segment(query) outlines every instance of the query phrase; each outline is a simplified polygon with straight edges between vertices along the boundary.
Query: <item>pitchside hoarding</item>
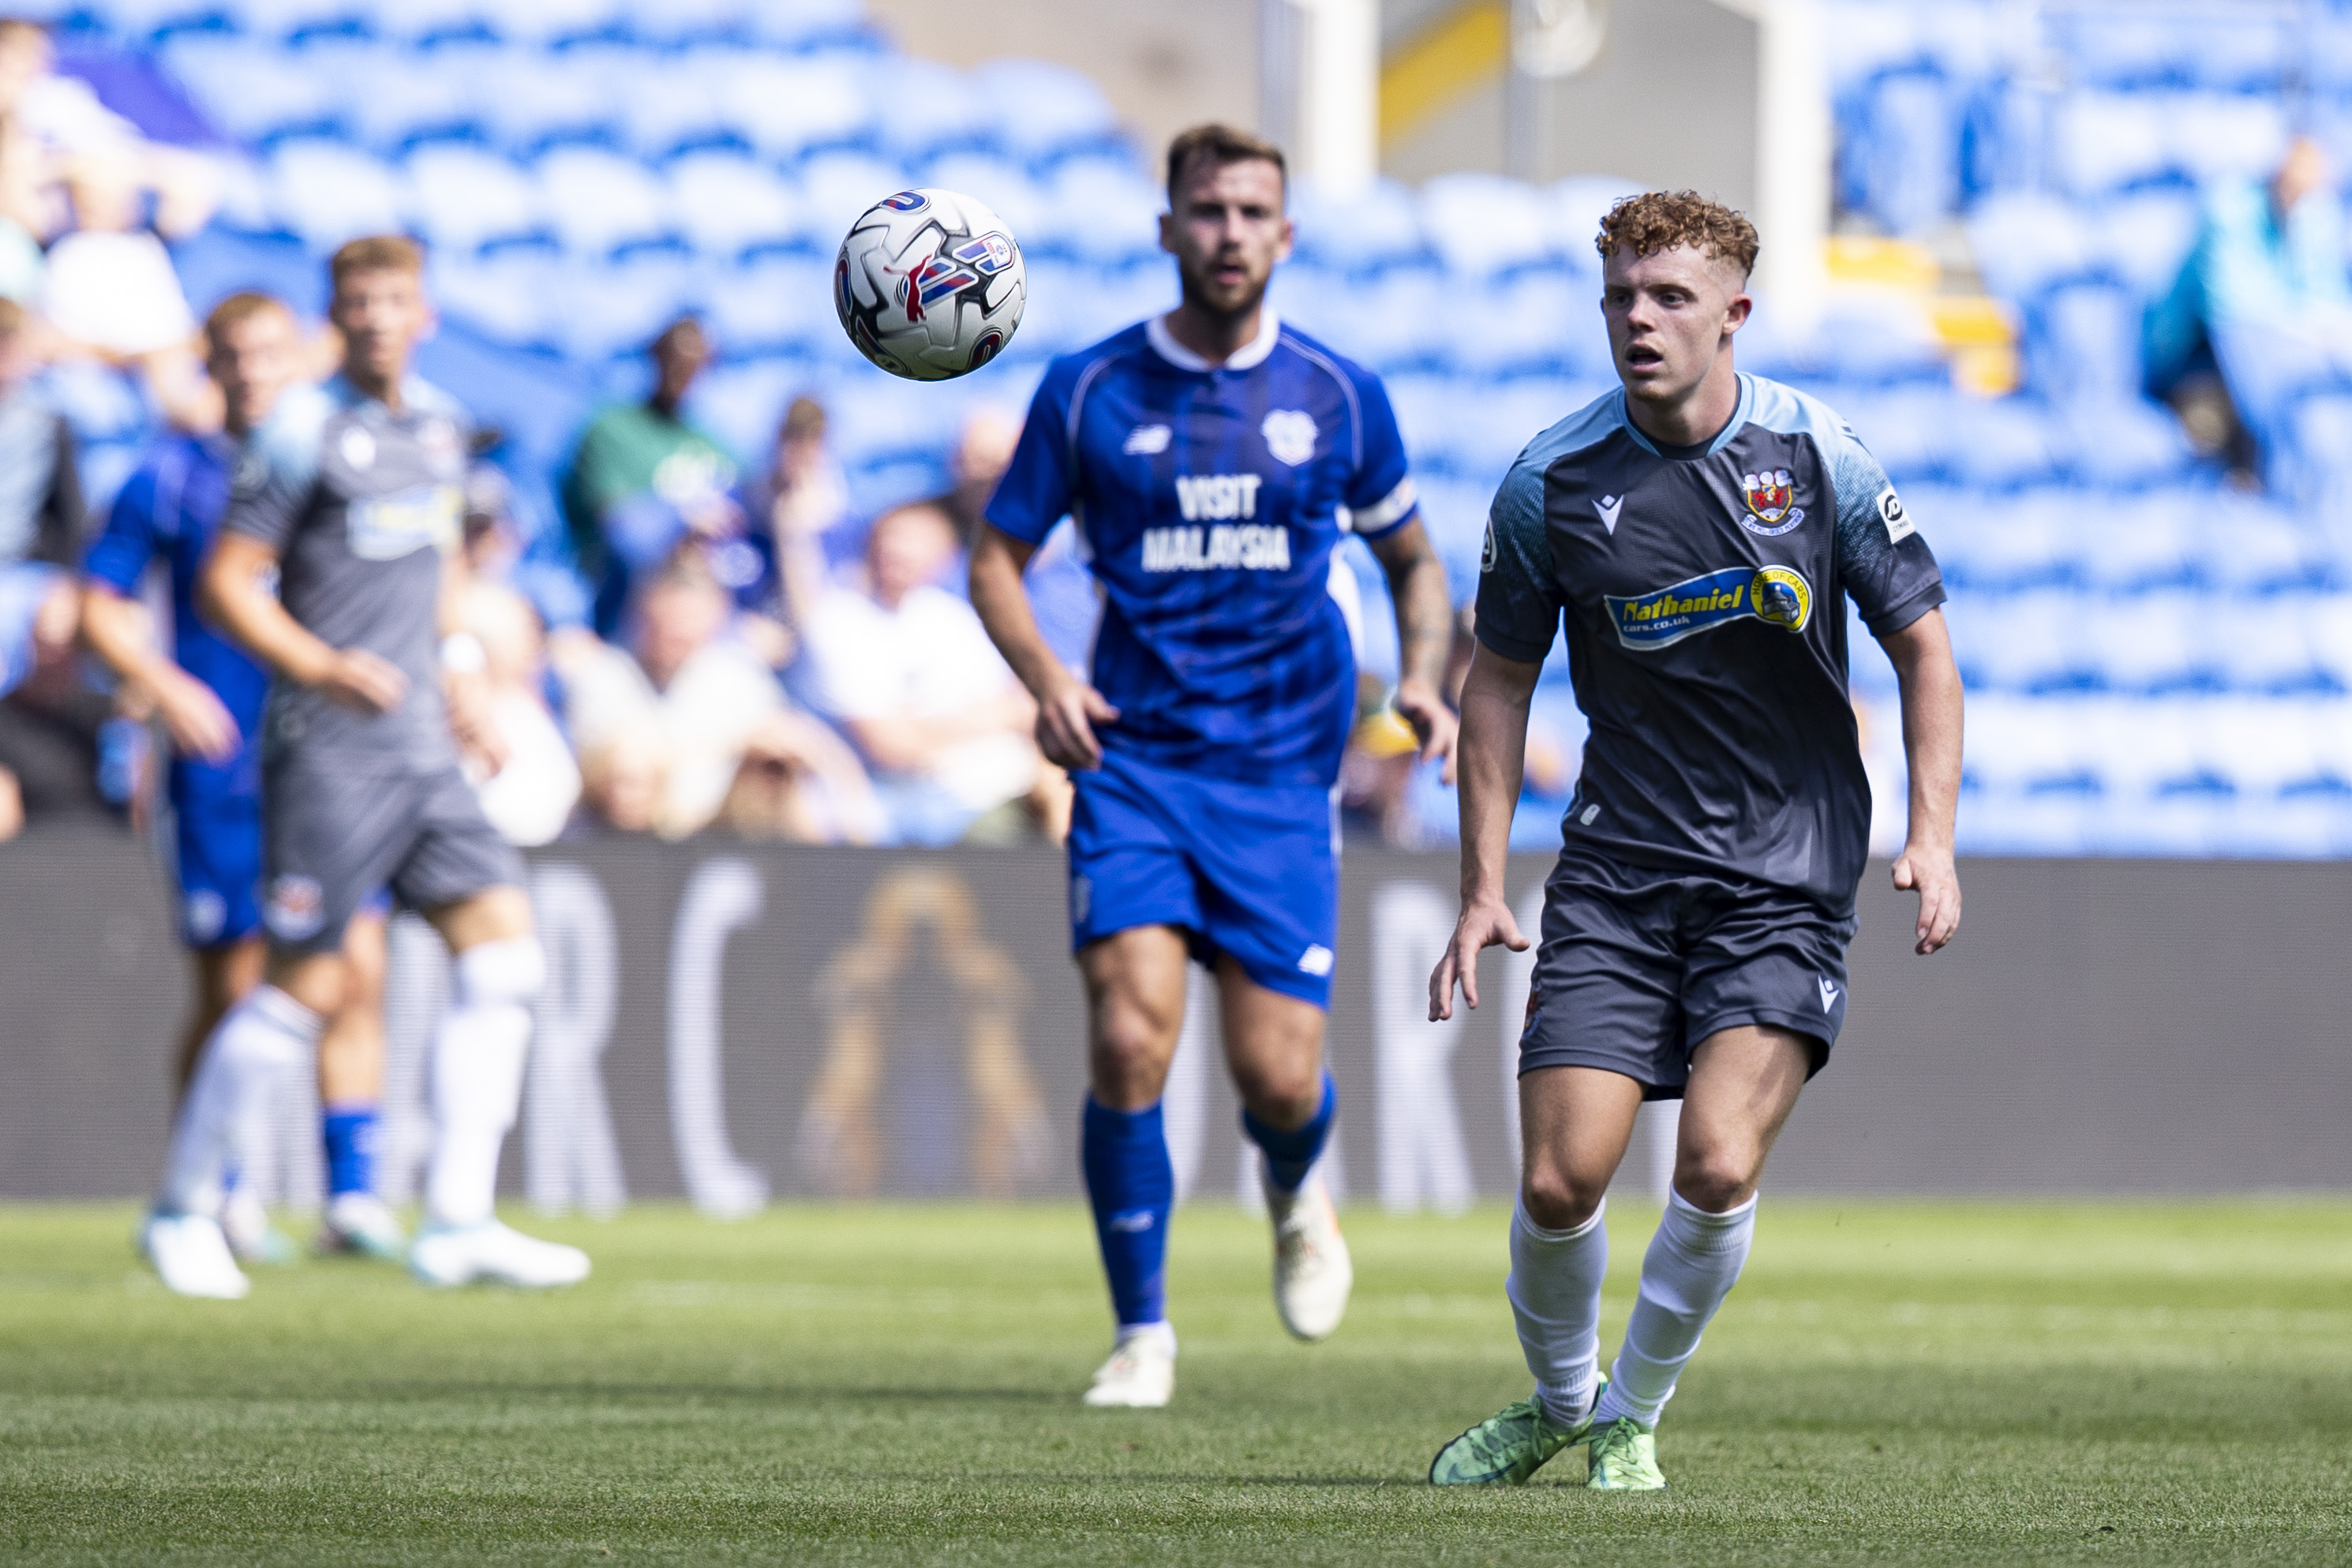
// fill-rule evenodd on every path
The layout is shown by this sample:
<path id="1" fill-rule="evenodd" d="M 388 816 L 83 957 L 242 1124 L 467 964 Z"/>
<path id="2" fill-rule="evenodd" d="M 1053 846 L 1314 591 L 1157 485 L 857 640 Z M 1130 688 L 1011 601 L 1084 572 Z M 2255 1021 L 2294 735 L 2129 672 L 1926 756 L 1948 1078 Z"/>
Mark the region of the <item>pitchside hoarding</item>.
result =
<path id="1" fill-rule="evenodd" d="M 683 1197 L 718 1215 L 790 1198 L 1074 1196 L 1084 1015 L 1066 943 L 1061 857 L 1047 851 L 895 852 L 608 841 L 558 846 L 532 858 L 532 891 L 552 961 L 508 1185 L 550 1208 L 607 1210 L 633 1198 Z M 1845 1039 L 1797 1111 L 1769 1178 L 1783 1192 L 2222 1192 L 2352 1187 L 2352 1031 L 2343 1020 L 2341 935 L 2352 923 L 2352 870 L 2334 863 L 1970 862 L 1962 937 L 1932 961 L 1910 955 L 1910 905 L 1874 866 L 1865 888 Z M 0 1197 L 132 1196 L 152 1183 L 168 1116 L 169 1054 L 185 1000 L 165 881 L 142 846 L 120 836 L 36 834 L 0 851 Z M 1511 1074 L 1528 962 L 1490 954 L 1486 1008 L 1443 1026 L 1424 1022 L 1426 977 L 1452 926 L 1456 871 L 1452 856 L 1349 852 L 1331 1039 L 1343 1109 L 1330 1174 L 1353 1202 L 1444 1211 L 1510 1191 L 1517 1138 Z M 1250 1182 L 1205 980 L 1202 977 L 1168 1097 L 1170 1140 L 1185 1191 L 1248 1199 Z M 384 1175 L 394 1197 L 413 1190 L 425 1152 L 424 1049 L 447 977 L 436 939 L 413 918 L 395 926 Z M 298 1202 L 318 1186 L 311 1105 L 293 1099 L 278 1109 L 261 1184 Z M 1654 1117 L 1628 1179 L 1655 1184 L 1671 1126 Z M 1545 859 L 1513 862 L 1522 927 L 1533 931 Z"/>

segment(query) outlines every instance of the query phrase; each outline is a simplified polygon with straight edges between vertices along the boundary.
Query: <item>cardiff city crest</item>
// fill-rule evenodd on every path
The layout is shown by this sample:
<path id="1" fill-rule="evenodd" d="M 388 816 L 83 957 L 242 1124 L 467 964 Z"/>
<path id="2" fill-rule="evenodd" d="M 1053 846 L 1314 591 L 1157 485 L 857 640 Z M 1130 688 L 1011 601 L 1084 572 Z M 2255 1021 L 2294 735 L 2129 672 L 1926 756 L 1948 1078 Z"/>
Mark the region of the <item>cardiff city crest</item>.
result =
<path id="1" fill-rule="evenodd" d="M 1777 537 L 1796 528 L 1804 519 L 1805 512 L 1793 505 L 1794 496 L 1792 476 L 1784 468 L 1744 475 L 1742 484 L 1747 514 L 1739 518 L 1740 525 L 1749 532 L 1765 537 Z"/>

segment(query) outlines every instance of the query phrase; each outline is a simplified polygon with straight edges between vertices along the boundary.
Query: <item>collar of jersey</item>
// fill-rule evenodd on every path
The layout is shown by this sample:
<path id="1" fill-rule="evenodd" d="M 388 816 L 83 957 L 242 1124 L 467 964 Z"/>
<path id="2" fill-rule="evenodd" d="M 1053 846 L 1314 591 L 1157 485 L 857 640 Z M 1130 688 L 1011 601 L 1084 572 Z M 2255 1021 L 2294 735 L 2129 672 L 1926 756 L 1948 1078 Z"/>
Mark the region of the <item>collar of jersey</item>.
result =
<path id="1" fill-rule="evenodd" d="M 1234 371 L 1252 370 L 1270 357 L 1279 339 L 1280 321 L 1272 308 L 1261 306 L 1258 335 L 1217 365 L 1179 344 L 1168 328 L 1164 315 L 1152 318 L 1146 322 L 1147 338 L 1151 350 L 1178 369 L 1204 373 L 1220 370 Z"/>
<path id="2" fill-rule="evenodd" d="M 1742 371 L 1738 376 L 1739 393 L 1734 414 L 1710 444 L 1703 456 L 1710 457 L 1720 452 L 1749 420 L 1756 401 L 1752 377 Z M 1616 413 L 1628 435 L 1641 447 L 1654 455 L 1663 456 L 1656 446 L 1631 419 L 1625 392 L 1621 385 L 1616 393 Z"/>

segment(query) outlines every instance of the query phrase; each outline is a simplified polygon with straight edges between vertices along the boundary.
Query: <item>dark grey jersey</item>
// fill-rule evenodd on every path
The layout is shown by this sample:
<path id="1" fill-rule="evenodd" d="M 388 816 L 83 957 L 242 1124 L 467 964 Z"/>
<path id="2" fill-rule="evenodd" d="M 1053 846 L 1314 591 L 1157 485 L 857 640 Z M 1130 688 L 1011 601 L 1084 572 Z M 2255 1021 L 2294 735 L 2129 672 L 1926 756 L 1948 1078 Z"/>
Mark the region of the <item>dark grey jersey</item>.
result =
<path id="1" fill-rule="evenodd" d="M 1528 663 L 1544 658 L 1564 615 L 1573 687 L 1591 727 L 1580 779 L 1563 826 L 1567 840 L 1651 866 L 1743 878 L 1803 892 L 1833 913 L 1850 913 L 1867 851 L 1871 801 L 1847 687 L 1846 595 L 1876 635 L 1900 630 L 1945 599 L 1937 566 L 1882 469 L 1842 419 L 1820 402 L 1771 381 L 1742 374 L 1738 410 L 1723 432 L 1698 454 L 1670 455 L 1630 425 L 1620 389 L 1542 434 L 1520 455 L 1494 500 L 1477 605 L 1477 638 L 1499 655 Z"/>
<path id="2" fill-rule="evenodd" d="M 331 757 L 338 767 L 421 773 L 451 764 L 456 754 L 444 714 L 438 678 L 438 605 L 443 555 L 462 543 L 462 484 L 467 460 L 467 416 L 454 400 L 419 380 L 403 385 L 401 413 L 362 394 L 340 377 L 323 388 L 289 394 L 245 445 L 223 528 L 271 545 L 280 555 L 280 600 L 296 621 L 335 648 L 366 648 L 396 664 L 409 677 L 409 695 L 400 709 L 379 716 L 361 713 L 282 680 L 274 686 L 265 729 L 266 756 Z"/>

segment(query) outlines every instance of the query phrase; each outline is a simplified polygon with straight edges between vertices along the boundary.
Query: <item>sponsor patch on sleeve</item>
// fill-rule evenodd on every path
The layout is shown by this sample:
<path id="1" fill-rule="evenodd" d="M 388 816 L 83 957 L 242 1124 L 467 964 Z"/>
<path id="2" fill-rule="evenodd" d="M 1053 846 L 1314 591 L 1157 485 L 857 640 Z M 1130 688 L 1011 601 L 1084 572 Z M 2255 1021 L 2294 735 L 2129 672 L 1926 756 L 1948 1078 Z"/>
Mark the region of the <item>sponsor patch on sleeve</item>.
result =
<path id="1" fill-rule="evenodd" d="M 1874 504 L 1885 528 L 1890 544 L 1897 544 L 1916 532 L 1916 528 L 1894 487 L 1890 485 L 1882 489 Z"/>

